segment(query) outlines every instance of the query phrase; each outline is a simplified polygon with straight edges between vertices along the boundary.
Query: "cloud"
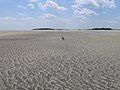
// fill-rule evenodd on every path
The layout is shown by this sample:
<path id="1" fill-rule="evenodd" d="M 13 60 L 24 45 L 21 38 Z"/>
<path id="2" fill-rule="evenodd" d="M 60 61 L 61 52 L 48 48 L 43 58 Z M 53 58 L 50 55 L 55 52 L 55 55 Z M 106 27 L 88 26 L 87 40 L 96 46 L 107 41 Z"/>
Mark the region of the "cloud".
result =
<path id="1" fill-rule="evenodd" d="M 116 6 L 115 0 L 100 0 L 99 2 L 104 9 L 104 7 L 109 8 L 115 8 Z"/>
<path id="2" fill-rule="evenodd" d="M 18 5 L 18 7 L 22 9 L 26 9 L 26 7 L 24 6 Z"/>
<path id="3" fill-rule="evenodd" d="M 115 17 L 116 20 L 120 20 L 120 17 Z"/>
<path id="4" fill-rule="evenodd" d="M 116 7 L 115 2 L 115 0 L 74 0 L 77 6 L 78 5 L 81 7 L 88 6 L 89 7 L 93 6 L 94 7 L 101 8 L 99 7 L 103 8 L 105 7 L 108 8 L 112 8 Z"/>
<path id="5" fill-rule="evenodd" d="M 76 4 L 82 7 L 83 6 L 94 6 L 99 7 L 98 0 L 74 0 Z"/>
<path id="6" fill-rule="evenodd" d="M 30 3 L 38 3 L 40 1 L 38 0 L 29 0 Z"/>
<path id="7" fill-rule="evenodd" d="M 58 17 L 52 14 L 46 13 L 48 14 L 45 14 L 41 17 L 44 19 L 54 19 Z"/>
<path id="8" fill-rule="evenodd" d="M 39 2 L 39 0 L 29 0 L 28 3 L 28 5 L 27 5 L 30 9 L 34 9 L 36 4 L 40 3 Z"/>
<path id="9" fill-rule="evenodd" d="M 56 2 L 49 0 L 48 0 L 44 3 L 46 4 L 42 4 L 40 1 L 38 5 L 42 10 L 46 10 L 47 8 L 51 8 L 58 11 L 66 11 L 68 9 L 62 6 L 59 6 Z"/>
<path id="10" fill-rule="evenodd" d="M 87 8 L 83 8 L 79 10 L 75 10 L 74 13 L 76 15 L 83 15 L 87 16 L 96 15 L 100 15 L 94 11 Z"/>
<path id="11" fill-rule="evenodd" d="M 17 19 L 13 17 L 1 17 L 0 20 L 0 24 L 15 24 L 15 23 Z"/>
<path id="12" fill-rule="evenodd" d="M 27 18 L 22 18 L 19 20 L 26 21 L 31 21 L 36 20 L 34 18 L 30 17 L 25 17 Z"/>
<path id="13" fill-rule="evenodd" d="M 20 16 L 25 16 L 25 14 L 23 13 L 19 13 Z"/>
<path id="14" fill-rule="evenodd" d="M 33 4 L 28 4 L 28 8 L 29 6 L 32 10 L 33 9 L 35 8 Z"/>
<path id="15" fill-rule="evenodd" d="M 16 18 L 12 17 L 1 17 L 0 20 L 9 21 L 16 20 Z"/>
<path id="16" fill-rule="evenodd" d="M 72 7 L 74 15 L 83 15 L 87 16 L 94 15 L 98 15 L 100 14 L 96 12 L 95 9 L 111 8 L 115 8 L 116 6 L 115 0 L 74 0 L 75 4 L 76 5 L 72 5 Z"/>

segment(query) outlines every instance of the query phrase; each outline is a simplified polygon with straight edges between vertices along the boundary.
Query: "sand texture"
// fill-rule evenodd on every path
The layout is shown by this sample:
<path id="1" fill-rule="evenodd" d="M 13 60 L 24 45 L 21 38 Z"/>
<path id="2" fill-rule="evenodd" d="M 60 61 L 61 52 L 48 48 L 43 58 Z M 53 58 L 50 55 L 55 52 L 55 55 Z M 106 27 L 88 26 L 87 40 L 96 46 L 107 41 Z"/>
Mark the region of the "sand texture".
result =
<path id="1" fill-rule="evenodd" d="M 6 31 L 8 32 L 0 32 L 0 90 L 120 90 L 120 31 L 46 31 L 48 32 L 40 31 L 36 31 L 16 32 L 10 32 Z M 61 39 L 61 36 L 64 36 L 64 40 Z"/>

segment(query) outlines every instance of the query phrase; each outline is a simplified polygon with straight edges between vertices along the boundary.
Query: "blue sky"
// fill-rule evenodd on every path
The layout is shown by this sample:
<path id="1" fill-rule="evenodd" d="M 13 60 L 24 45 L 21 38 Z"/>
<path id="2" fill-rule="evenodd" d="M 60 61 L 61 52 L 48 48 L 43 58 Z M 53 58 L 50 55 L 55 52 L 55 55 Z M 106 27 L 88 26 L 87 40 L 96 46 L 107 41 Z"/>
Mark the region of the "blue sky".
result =
<path id="1" fill-rule="evenodd" d="M 40 27 L 44 27 L 61 28 L 67 28 L 71 29 L 84 28 L 103 27 L 120 28 L 120 1 L 118 0 L 0 0 L 0 29 L 3 30 L 22 30 L 26 29 L 27 30 Z"/>

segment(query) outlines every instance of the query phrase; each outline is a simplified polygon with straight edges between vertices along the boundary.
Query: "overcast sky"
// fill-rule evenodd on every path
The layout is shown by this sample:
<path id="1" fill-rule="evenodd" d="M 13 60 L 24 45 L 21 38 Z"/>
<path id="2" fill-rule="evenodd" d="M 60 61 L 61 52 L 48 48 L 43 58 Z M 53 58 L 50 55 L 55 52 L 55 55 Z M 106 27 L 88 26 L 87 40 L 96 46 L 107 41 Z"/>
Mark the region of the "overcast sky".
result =
<path id="1" fill-rule="evenodd" d="M 0 28 L 1 30 L 18 29 L 31 29 L 41 27 L 63 28 L 69 28 L 69 29 L 73 28 L 77 29 L 78 28 L 88 28 L 99 27 L 103 27 L 120 28 L 120 1 L 118 0 L 0 0 Z"/>

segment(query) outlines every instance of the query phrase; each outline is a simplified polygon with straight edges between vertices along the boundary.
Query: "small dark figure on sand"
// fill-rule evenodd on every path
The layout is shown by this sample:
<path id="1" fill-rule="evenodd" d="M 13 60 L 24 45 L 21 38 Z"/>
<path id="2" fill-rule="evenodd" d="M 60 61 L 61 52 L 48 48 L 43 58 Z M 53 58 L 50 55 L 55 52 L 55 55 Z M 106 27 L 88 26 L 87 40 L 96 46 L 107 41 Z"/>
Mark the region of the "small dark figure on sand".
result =
<path id="1" fill-rule="evenodd" d="M 64 40 L 65 39 L 62 35 L 62 40 Z"/>

